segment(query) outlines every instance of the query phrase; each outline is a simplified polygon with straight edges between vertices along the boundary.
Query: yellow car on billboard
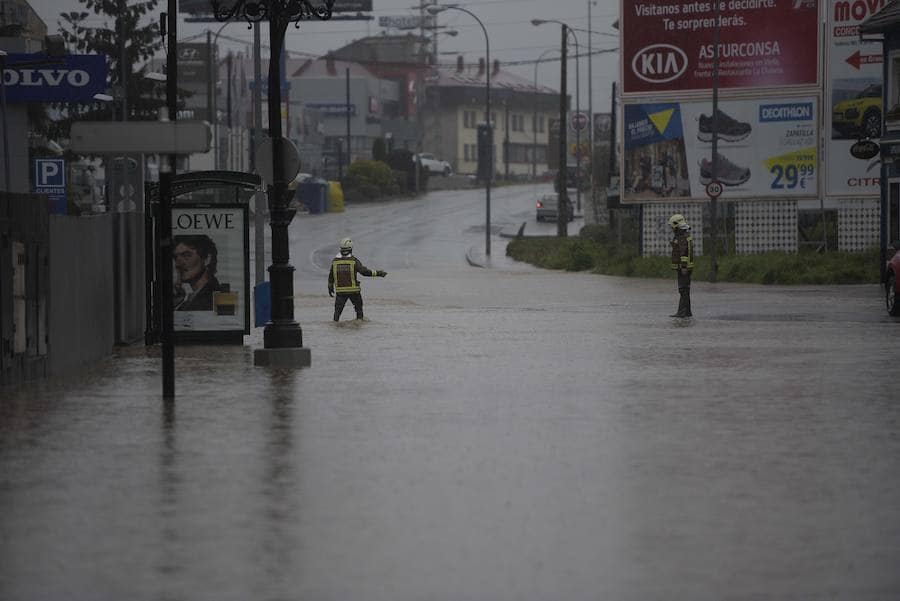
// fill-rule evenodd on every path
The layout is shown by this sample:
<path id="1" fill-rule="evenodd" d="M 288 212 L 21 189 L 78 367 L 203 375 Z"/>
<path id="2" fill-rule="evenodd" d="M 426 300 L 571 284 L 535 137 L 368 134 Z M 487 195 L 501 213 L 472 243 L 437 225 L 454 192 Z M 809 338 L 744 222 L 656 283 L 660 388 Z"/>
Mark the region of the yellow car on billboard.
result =
<path id="1" fill-rule="evenodd" d="M 848 138 L 859 136 L 874 138 L 880 138 L 882 129 L 882 83 L 868 85 L 852 98 L 838 102 L 833 106 L 832 121 L 832 127 L 841 137 Z"/>

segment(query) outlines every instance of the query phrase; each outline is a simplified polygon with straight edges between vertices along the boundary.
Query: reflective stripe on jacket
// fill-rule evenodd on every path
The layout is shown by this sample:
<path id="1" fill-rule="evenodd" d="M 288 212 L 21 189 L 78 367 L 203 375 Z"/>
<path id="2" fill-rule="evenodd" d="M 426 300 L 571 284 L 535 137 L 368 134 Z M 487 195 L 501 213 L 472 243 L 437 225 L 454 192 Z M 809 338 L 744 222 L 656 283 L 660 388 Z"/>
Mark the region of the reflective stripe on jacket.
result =
<path id="1" fill-rule="evenodd" d="M 676 233 L 675 237 L 672 241 L 672 253 L 671 257 L 672 269 L 677 270 L 681 268 L 693 269 L 694 265 L 694 250 L 693 239 L 690 234 L 682 234 Z"/>

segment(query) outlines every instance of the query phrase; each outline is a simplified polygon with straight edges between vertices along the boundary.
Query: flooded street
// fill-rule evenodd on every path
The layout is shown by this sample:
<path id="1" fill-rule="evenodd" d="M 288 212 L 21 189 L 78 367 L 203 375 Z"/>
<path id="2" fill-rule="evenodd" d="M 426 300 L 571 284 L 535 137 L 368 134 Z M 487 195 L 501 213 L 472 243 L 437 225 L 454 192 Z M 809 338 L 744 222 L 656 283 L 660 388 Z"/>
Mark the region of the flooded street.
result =
<path id="1" fill-rule="evenodd" d="M 495 235 L 492 267 L 483 270 L 466 264 L 466 252 L 484 241 L 483 197 L 478 191 L 434 193 L 432 200 L 353 207 L 345 213 L 298 217 L 291 229 L 297 317 L 313 366 L 297 371 L 253 367 L 252 349 L 262 344 L 261 328 L 240 347 L 186 346 L 176 348 L 176 400 L 162 402 L 158 348 L 124 347 L 89 373 L 3 391 L 0 406 L 0 598 L 9 601 L 72 599 L 389 601 L 530 600 L 690 601 L 832 599 L 879 601 L 900 597 L 900 419 L 895 376 L 900 323 L 885 316 L 878 286 L 791 288 L 695 282 L 693 322 L 670 319 L 678 299 L 673 280 L 641 280 L 539 270 L 504 259 L 505 239 Z M 323 269 L 343 235 L 352 236 L 362 263 L 390 274 L 361 282 L 368 321 L 355 323 L 351 306 L 335 325 Z M 497 190 L 495 225 L 533 224 L 533 190 Z"/>

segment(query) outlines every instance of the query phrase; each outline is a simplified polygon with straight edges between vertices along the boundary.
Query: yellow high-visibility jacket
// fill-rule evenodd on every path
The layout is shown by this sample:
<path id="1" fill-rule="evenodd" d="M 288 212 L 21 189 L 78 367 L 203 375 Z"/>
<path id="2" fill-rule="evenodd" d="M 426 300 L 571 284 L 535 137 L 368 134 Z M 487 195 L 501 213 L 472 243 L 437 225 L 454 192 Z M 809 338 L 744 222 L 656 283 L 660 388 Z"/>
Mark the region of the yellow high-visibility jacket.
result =
<path id="1" fill-rule="evenodd" d="M 671 257 L 672 269 L 677 270 L 681 268 L 693 269 L 694 265 L 694 249 L 693 238 L 687 231 L 679 230 L 671 242 L 672 248 L 672 253 Z"/>
<path id="2" fill-rule="evenodd" d="M 358 279 L 358 275 L 362 275 L 372 277 L 379 275 L 378 270 L 370 269 L 363 265 L 357 257 L 351 256 L 338 256 L 333 259 L 331 265 L 328 278 L 328 287 L 338 294 L 351 294 L 360 292 L 361 288 Z"/>

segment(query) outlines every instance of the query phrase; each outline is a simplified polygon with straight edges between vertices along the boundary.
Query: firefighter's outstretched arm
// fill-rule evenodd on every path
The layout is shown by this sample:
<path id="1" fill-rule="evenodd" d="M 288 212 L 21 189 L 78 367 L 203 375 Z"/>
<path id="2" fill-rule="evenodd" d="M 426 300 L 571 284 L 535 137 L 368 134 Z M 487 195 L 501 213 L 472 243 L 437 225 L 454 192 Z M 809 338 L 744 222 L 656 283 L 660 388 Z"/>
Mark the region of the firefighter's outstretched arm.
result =
<path id="1" fill-rule="evenodd" d="M 358 273 L 370 277 L 385 277 L 387 274 L 387 272 L 382 270 L 374 270 L 369 268 L 365 266 L 357 259 L 357 265 L 356 269 Z"/>

